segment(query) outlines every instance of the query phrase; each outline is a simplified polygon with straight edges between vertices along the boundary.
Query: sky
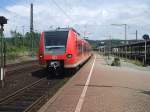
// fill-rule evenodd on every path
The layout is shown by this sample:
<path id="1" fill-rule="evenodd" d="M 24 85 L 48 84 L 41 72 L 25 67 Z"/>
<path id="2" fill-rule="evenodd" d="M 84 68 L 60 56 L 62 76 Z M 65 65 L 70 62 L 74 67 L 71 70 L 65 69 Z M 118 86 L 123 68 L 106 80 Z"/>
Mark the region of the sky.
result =
<path id="1" fill-rule="evenodd" d="M 29 31 L 30 27 L 30 4 L 33 3 L 34 7 L 34 31 L 40 32 L 57 28 L 58 27 L 72 27 L 76 29 L 80 34 L 94 40 L 100 40 L 112 38 L 113 39 L 124 39 L 124 35 L 125 33 L 124 29 L 124 25 L 120 26 L 119 25 L 120 24 L 127 24 L 127 39 L 136 39 L 135 33 L 138 29 L 138 39 L 141 39 L 143 34 L 150 34 L 150 0 L 0 0 L 0 16 L 4 16 L 8 19 L 8 23 L 5 27 L 5 33 L 4 31 L 5 36 L 10 36 L 10 31 L 15 30 L 23 34 Z M 113 24 L 118 24 L 118 25 L 112 25 Z"/>

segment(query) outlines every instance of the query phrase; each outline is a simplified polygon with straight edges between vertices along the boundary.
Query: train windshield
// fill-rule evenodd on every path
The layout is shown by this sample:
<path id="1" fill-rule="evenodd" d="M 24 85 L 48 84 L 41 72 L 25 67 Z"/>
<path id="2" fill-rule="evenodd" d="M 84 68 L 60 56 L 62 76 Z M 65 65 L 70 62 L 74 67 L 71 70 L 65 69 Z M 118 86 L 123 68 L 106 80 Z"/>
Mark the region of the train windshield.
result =
<path id="1" fill-rule="evenodd" d="M 50 32 L 46 32 L 44 33 L 45 41 L 45 51 L 46 53 L 55 54 L 61 54 L 65 53 L 66 49 L 66 45 L 68 36 L 68 31 L 52 31 Z"/>

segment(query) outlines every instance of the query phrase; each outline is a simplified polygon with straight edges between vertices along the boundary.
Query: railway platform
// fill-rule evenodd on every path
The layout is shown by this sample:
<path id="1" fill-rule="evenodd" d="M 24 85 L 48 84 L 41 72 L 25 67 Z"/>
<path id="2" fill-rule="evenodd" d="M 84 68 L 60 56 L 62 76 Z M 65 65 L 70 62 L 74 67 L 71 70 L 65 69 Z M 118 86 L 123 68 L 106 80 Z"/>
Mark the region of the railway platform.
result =
<path id="1" fill-rule="evenodd" d="M 136 70 L 128 68 L 118 67 L 112 67 L 107 65 L 103 57 L 97 54 L 96 54 L 74 75 L 67 83 L 67 84 L 58 91 L 38 112 L 149 112 L 150 110 L 150 73 L 145 71 Z"/>

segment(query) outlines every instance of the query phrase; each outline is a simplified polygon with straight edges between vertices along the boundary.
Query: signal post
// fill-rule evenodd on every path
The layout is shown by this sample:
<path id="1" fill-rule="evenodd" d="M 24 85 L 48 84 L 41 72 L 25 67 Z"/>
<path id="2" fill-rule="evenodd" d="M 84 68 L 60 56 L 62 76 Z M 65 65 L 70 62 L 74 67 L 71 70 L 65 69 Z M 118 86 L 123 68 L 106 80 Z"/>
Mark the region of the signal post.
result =
<path id="1" fill-rule="evenodd" d="M 3 38 L 4 24 L 7 24 L 7 20 L 4 16 L 0 16 L 0 63 L 1 63 L 0 67 L 1 65 L 0 70 L 1 76 L 0 74 L 1 87 L 3 88 L 4 87 L 4 83 L 5 69 L 5 57 L 6 59 L 5 54 L 5 50 L 4 52 L 5 48 L 4 39 Z"/>

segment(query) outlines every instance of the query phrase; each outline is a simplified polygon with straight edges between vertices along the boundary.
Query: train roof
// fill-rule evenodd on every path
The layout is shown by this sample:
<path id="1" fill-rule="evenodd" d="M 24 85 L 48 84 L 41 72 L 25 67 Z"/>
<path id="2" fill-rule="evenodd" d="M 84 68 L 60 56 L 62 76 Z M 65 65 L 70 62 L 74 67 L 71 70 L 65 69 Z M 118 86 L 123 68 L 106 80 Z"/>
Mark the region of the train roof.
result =
<path id="1" fill-rule="evenodd" d="M 81 36 L 80 33 L 78 33 L 75 29 L 71 27 L 67 28 L 61 28 L 59 27 L 53 30 L 45 31 L 43 32 L 48 32 L 61 31 L 67 31 L 71 30 L 78 34 L 80 36 Z M 87 42 L 88 44 L 88 41 L 82 38 L 81 39 L 81 40 Z"/>
<path id="2" fill-rule="evenodd" d="M 61 28 L 59 27 L 54 30 L 44 31 L 47 32 L 60 31 L 67 31 L 71 30 L 75 32 L 79 35 L 81 34 L 79 33 L 73 28 Z"/>

